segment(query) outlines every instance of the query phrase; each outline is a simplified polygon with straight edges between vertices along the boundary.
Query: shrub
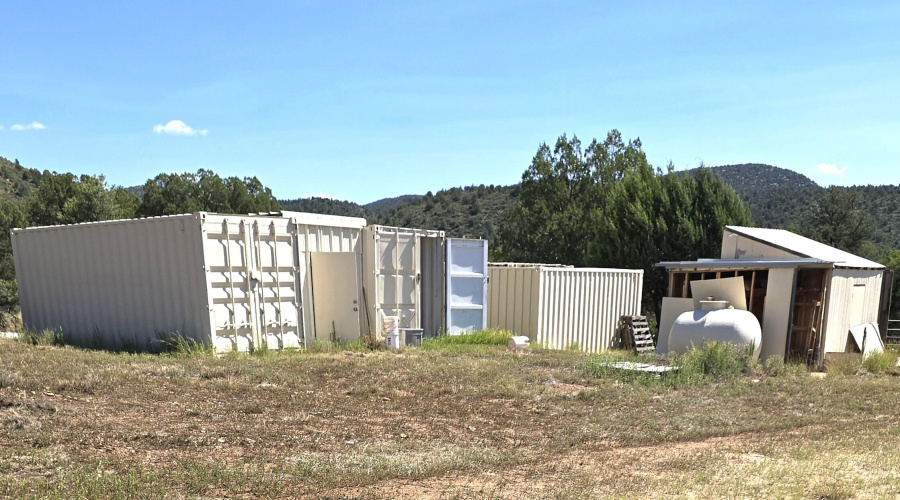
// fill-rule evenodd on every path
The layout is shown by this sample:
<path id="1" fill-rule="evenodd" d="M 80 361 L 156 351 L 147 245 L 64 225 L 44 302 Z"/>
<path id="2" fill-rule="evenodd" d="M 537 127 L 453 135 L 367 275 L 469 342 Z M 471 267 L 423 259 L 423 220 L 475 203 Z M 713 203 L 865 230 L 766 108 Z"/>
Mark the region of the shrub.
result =
<path id="1" fill-rule="evenodd" d="M 168 354 L 180 357 L 200 357 L 213 356 L 215 353 L 215 347 L 209 344 L 203 343 L 176 333 L 174 334 L 164 334 L 158 335 L 159 344 L 162 352 Z"/>
<path id="2" fill-rule="evenodd" d="M 62 332 L 50 330 L 45 330 L 41 331 L 32 331 L 20 333 L 18 341 L 33 345 L 43 345 L 62 346 L 64 342 Z"/>
<path id="3" fill-rule="evenodd" d="M 801 362 L 793 362 L 785 363 L 781 357 L 771 356 L 762 363 L 762 369 L 765 374 L 770 377 L 795 376 L 809 373 L 807 365 Z"/>
<path id="4" fill-rule="evenodd" d="M 850 354 L 852 355 L 832 355 L 830 358 L 826 359 L 825 368 L 827 373 L 835 375 L 857 375 L 861 370 L 862 365 L 860 356 Z"/>
<path id="5" fill-rule="evenodd" d="M 692 373 L 717 379 L 725 379 L 738 377 L 752 362 L 753 346 L 737 346 L 726 342 L 704 341 L 699 348 L 694 348 L 682 356 L 677 356 L 673 363 L 678 368 L 682 376 L 688 376 Z"/>
<path id="6" fill-rule="evenodd" d="M 898 354 L 896 351 L 888 350 L 883 350 L 885 351 L 871 353 L 863 358 L 861 364 L 862 369 L 871 373 L 882 373 L 892 367 L 896 366 L 898 358 Z"/>

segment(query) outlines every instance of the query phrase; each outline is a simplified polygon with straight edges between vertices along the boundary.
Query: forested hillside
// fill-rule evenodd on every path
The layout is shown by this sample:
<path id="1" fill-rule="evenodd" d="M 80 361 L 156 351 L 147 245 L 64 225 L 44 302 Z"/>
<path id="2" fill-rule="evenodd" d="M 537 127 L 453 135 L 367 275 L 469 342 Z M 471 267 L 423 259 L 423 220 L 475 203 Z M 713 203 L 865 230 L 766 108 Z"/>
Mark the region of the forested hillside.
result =
<path id="1" fill-rule="evenodd" d="M 438 191 L 436 194 L 429 193 L 417 200 L 398 207 L 379 217 L 379 222 L 388 225 L 445 230 L 447 235 L 453 237 L 483 238 L 493 240 L 497 234 L 506 217 L 508 209 L 512 206 L 519 191 L 518 186 L 488 186 L 480 185 Z"/>
<path id="2" fill-rule="evenodd" d="M 286 210 L 366 218 L 369 223 L 395 226 L 443 230 L 451 237 L 461 237 L 494 239 L 518 193 L 518 186 L 487 186 L 482 185 L 448 189 L 424 195 L 408 195 L 380 200 L 366 205 L 360 205 L 348 201 L 323 198 L 309 198 L 280 201 L 282 208 Z"/>
<path id="3" fill-rule="evenodd" d="M 782 228 L 798 230 L 804 225 L 804 219 L 810 207 L 825 194 L 825 189 L 804 175 L 790 170 L 769 165 L 755 164 L 742 164 L 716 167 L 709 169 L 734 188 L 748 207 L 756 225 L 763 227 Z M 844 189 L 860 196 L 864 213 L 870 218 L 873 228 L 873 241 L 887 249 L 900 249 L 900 187 L 891 185 L 869 186 L 850 186 Z M 696 169 L 686 172 L 694 173 Z"/>
<path id="4" fill-rule="evenodd" d="M 28 195 L 37 185 L 42 175 L 40 171 L 24 167 L 19 164 L 18 160 L 11 161 L 3 157 L 0 157 L 0 200 L 10 200 L 21 199 Z"/>

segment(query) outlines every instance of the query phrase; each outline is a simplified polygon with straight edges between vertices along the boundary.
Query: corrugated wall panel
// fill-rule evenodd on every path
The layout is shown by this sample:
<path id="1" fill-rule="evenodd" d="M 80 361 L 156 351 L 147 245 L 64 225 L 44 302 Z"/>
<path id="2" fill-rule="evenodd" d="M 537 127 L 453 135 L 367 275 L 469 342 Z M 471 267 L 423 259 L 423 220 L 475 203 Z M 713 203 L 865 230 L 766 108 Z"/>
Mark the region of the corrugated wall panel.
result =
<path id="1" fill-rule="evenodd" d="M 488 327 L 506 330 L 535 339 L 537 334 L 538 286 L 538 268 L 514 267 L 489 267 Z"/>
<path id="2" fill-rule="evenodd" d="M 201 258 L 196 253 L 196 241 L 200 236 L 199 220 L 195 214 L 169 217 L 106 222 L 17 230 L 12 233 L 23 318 L 28 329 L 60 329 L 68 341 L 77 344 L 146 349 L 155 347 L 159 335 L 176 333 L 207 342 L 210 334 Z"/>
<path id="3" fill-rule="evenodd" d="M 643 271 L 633 270 L 493 266 L 489 268 L 490 276 L 489 326 L 510 330 L 521 335 L 526 335 L 533 341 L 561 349 L 576 345 L 586 352 L 601 352 L 610 348 L 614 343 L 618 319 L 623 315 L 640 313 Z"/>
<path id="4" fill-rule="evenodd" d="M 825 335 L 825 353 L 835 353 L 845 352 L 849 336 L 849 328 L 857 325 L 850 324 L 854 315 L 850 308 L 853 286 L 865 286 L 864 310 L 861 315 L 863 323 L 877 322 L 881 295 L 882 277 L 884 273 L 880 270 L 834 269 L 827 300 Z"/>

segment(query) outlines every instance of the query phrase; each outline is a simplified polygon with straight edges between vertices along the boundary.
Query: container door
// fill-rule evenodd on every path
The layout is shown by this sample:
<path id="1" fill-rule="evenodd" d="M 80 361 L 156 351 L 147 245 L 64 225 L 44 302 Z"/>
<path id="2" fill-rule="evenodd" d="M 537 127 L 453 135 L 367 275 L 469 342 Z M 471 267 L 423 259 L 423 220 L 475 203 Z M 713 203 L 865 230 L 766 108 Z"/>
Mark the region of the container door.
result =
<path id="1" fill-rule="evenodd" d="M 382 228 L 375 235 L 375 308 L 377 331 L 381 330 L 384 316 L 399 316 L 400 320 L 399 328 L 420 328 L 420 313 L 418 309 L 419 302 L 420 268 L 419 235 L 399 228 Z"/>
<path id="2" fill-rule="evenodd" d="M 322 341 L 352 341 L 358 339 L 360 334 L 359 309 L 358 257 L 355 252 L 310 252 L 313 303 L 316 339 Z"/>
<path id="3" fill-rule="evenodd" d="M 264 345 L 270 348 L 300 347 L 300 308 L 295 261 L 295 247 L 293 230 L 287 220 L 253 220 L 234 217 L 204 225 L 207 281 L 211 297 L 211 317 L 214 328 L 213 344 L 218 352 L 256 350 Z"/>
<path id="4" fill-rule="evenodd" d="M 473 240 L 453 238 L 447 238 L 446 248 L 447 314 L 447 333 L 453 335 L 486 329 L 487 282 L 487 266 L 488 248 L 486 240 Z"/>
<path id="5" fill-rule="evenodd" d="M 255 282 L 255 299 L 259 313 L 259 342 L 272 349 L 299 348 L 302 344 L 300 324 L 300 290 L 297 273 L 295 243 L 296 226 L 285 220 L 259 220 L 253 222 L 253 239 L 254 261 L 257 278 Z"/>
<path id="6" fill-rule="evenodd" d="M 232 350 L 247 351 L 253 347 L 257 333 L 258 313 L 253 295 L 257 291 L 252 279 L 258 276 L 253 266 L 253 254 L 250 248 L 249 227 L 239 218 L 231 220 L 226 219 L 220 224 L 211 224 L 206 227 L 207 280 L 211 296 L 212 308 L 212 316 L 215 332 L 213 343 L 219 352 Z"/>

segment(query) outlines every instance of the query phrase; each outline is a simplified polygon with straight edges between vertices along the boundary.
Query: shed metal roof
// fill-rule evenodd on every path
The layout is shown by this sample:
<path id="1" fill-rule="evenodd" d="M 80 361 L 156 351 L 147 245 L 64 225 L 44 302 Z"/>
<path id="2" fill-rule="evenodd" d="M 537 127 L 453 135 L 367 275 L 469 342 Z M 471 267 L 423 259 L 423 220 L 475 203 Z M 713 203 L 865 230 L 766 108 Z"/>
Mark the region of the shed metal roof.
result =
<path id="1" fill-rule="evenodd" d="M 782 229 L 755 228 L 736 226 L 726 226 L 726 230 L 738 235 L 753 239 L 767 245 L 793 253 L 803 257 L 817 259 L 824 262 L 832 263 L 835 267 L 869 269 L 884 269 L 883 265 L 816 241 Z"/>
<path id="2" fill-rule="evenodd" d="M 834 263 L 812 258 L 799 258 L 797 259 L 700 259 L 696 261 L 680 261 L 660 262 L 656 267 L 663 267 L 669 270 L 731 270 L 754 269 L 764 269 L 810 267 L 822 267 L 829 268 L 833 267 Z"/>

